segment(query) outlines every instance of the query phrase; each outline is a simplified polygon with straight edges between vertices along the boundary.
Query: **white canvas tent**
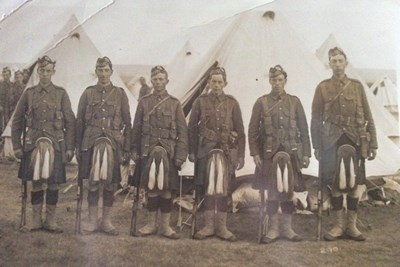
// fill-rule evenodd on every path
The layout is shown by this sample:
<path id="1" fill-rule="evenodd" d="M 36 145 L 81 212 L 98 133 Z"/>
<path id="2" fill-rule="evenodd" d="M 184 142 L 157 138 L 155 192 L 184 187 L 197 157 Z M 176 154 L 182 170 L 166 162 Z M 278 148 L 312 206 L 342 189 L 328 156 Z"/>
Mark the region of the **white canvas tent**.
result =
<path id="1" fill-rule="evenodd" d="M 86 88 L 97 83 L 97 77 L 95 73 L 95 65 L 98 58 L 103 56 L 89 38 L 82 27 L 80 26 L 68 34 L 68 37 L 49 50 L 38 55 L 37 58 L 47 54 L 51 59 L 56 61 L 56 72 L 52 80 L 54 84 L 64 87 L 68 92 L 73 110 L 76 114 L 80 97 Z M 124 89 L 127 94 L 129 101 L 132 118 L 136 110 L 137 102 L 131 93 L 125 87 L 118 74 L 115 70 L 111 78 L 113 84 Z M 36 84 L 40 81 L 35 67 L 27 86 L 28 87 Z M 8 137 L 5 141 L 10 142 L 9 138 L 11 135 L 11 119 L 2 135 Z M 6 156 L 12 156 L 12 146 L 7 145 L 4 152 Z"/>
<path id="2" fill-rule="evenodd" d="M 398 139 L 399 135 L 399 122 L 384 108 L 382 108 L 382 103 L 378 99 L 374 97 L 369 87 L 361 76 L 355 68 L 349 63 L 346 69 L 346 72 L 349 77 L 359 80 L 363 85 L 365 92 L 367 96 L 372 113 L 374 118 L 376 117 L 375 122 L 378 128 L 379 128 L 389 137 Z M 341 46 L 333 34 L 330 34 L 329 36 L 321 46 L 316 52 L 316 56 L 320 59 L 327 69 L 329 69 L 329 62 L 328 53 L 329 49 L 338 46 L 346 51 L 346 49 Z M 347 55 L 350 62 L 351 62 L 351 56 Z"/>
<path id="3" fill-rule="evenodd" d="M 396 86 L 389 77 L 386 75 L 375 81 L 373 85 L 370 88 L 372 92 L 376 97 L 378 102 L 382 104 L 397 120 L 398 118 L 398 98 L 399 94 L 398 90 Z"/>
<path id="4" fill-rule="evenodd" d="M 36 0 L 34 1 L 28 1 L 11 15 L 0 21 L 0 34 L 1 40 L 0 53 L 0 57 L 3 62 L 29 63 L 38 58 L 32 58 L 40 53 L 50 40 L 58 37 L 58 33 L 62 33 L 61 30 L 73 14 L 82 22 L 101 11 L 105 7 L 113 3 L 113 0 L 80 0 L 58 1 Z M 76 23 L 73 27 L 78 27 L 80 23 Z"/>
<path id="5" fill-rule="evenodd" d="M 202 53 L 202 59 L 190 66 L 190 71 L 186 70 L 188 75 L 182 79 L 170 75 L 170 81 L 175 80 L 174 86 L 169 87 L 170 93 L 180 98 L 184 104 L 203 88 L 199 85 L 199 81 L 204 79 L 204 75 L 211 66 L 216 63 L 226 69 L 228 84 L 224 92 L 232 95 L 239 101 L 242 111 L 246 132 L 250 118 L 253 105 L 258 97 L 270 91 L 267 74 L 269 67 L 279 64 L 288 72 L 288 81 L 286 87 L 288 93 L 298 96 L 302 102 L 309 122 L 310 121 L 312 97 L 319 82 L 330 77 L 330 74 L 313 54 L 308 51 L 284 19 L 280 13 L 260 11 L 251 11 L 236 16 L 226 30 L 218 39 L 212 38 L 206 34 L 195 38 L 203 38 L 213 44 L 209 50 Z M 385 136 L 378 127 L 379 150 L 377 160 L 367 163 L 367 175 L 373 175 L 392 174 L 400 168 L 400 152 Z M 236 174 L 240 175 L 254 174 L 254 165 L 247 146 L 246 151 L 245 167 Z M 318 163 L 313 157 L 310 166 L 303 173 L 318 176 Z M 188 175 L 192 172 L 190 164 L 186 164 L 185 169 Z M 167 70 L 171 73 L 176 72 L 167 66 Z M 191 41 L 193 47 L 198 42 Z"/>

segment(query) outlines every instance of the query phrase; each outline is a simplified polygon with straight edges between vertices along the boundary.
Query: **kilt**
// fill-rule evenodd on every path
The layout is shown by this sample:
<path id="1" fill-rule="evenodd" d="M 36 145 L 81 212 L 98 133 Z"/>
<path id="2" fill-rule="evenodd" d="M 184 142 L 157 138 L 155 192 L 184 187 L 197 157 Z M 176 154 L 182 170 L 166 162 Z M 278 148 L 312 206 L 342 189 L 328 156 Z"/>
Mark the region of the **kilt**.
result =
<path id="1" fill-rule="evenodd" d="M 65 165 L 62 160 L 62 156 L 60 151 L 55 150 L 54 153 L 54 166 L 53 171 L 51 175 L 48 179 L 48 184 L 61 184 L 66 183 L 66 174 Z M 24 181 L 29 181 L 33 179 L 33 169 L 29 166 L 31 161 L 31 158 L 33 150 L 28 152 L 24 152 L 21 161 L 19 168 L 18 177 Z"/>
<path id="2" fill-rule="evenodd" d="M 90 173 L 92 166 L 92 159 L 93 155 L 94 147 L 91 147 L 89 150 L 85 151 L 81 151 L 80 155 L 79 166 L 79 178 L 83 179 L 87 179 L 90 177 Z M 120 183 L 121 179 L 120 164 L 120 160 L 119 153 L 117 153 L 115 149 L 113 149 L 114 155 L 114 167 L 112 173 L 113 173 L 111 182 L 114 183 Z"/>
<path id="3" fill-rule="evenodd" d="M 263 159 L 262 165 L 262 169 L 256 168 L 255 171 L 255 175 L 254 180 L 252 186 L 255 189 L 262 190 L 262 189 L 266 190 L 275 191 L 277 192 L 276 177 L 273 177 L 273 172 L 271 171 L 273 166 L 273 157 L 267 159 Z M 294 191 L 301 192 L 305 190 L 304 180 L 301 172 L 299 167 L 298 167 L 300 163 L 298 162 L 297 155 L 290 153 L 290 158 L 293 170 L 293 175 Z M 280 149 L 276 152 L 283 151 L 285 150 Z M 283 192 L 282 195 L 286 195 Z M 285 199 L 285 196 L 282 197 Z"/>
<path id="4" fill-rule="evenodd" d="M 135 171 L 133 180 L 134 180 L 131 184 L 135 185 L 137 184 L 137 180 L 140 176 L 140 187 L 148 191 L 148 187 L 149 177 L 145 175 L 146 172 L 144 171 L 149 157 L 144 157 L 139 162 L 140 166 L 139 168 L 135 168 Z M 174 160 L 169 157 L 169 184 L 165 186 L 165 190 L 168 190 L 175 191 L 179 190 L 179 177 L 178 170 L 175 165 Z"/>
<path id="5" fill-rule="evenodd" d="M 322 177 L 323 184 L 326 185 L 332 186 L 335 179 L 337 175 L 337 149 L 341 146 L 346 144 L 350 145 L 354 147 L 359 159 L 361 154 L 360 151 L 360 147 L 355 145 L 344 133 L 333 146 L 326 150 L 321 151 Z M 357 175 L 356 183 L 360 185 L 365 183 L 366 179 L 365 174 L 365 164 L 364 160 L 358 160 L 359 172 Z"/>

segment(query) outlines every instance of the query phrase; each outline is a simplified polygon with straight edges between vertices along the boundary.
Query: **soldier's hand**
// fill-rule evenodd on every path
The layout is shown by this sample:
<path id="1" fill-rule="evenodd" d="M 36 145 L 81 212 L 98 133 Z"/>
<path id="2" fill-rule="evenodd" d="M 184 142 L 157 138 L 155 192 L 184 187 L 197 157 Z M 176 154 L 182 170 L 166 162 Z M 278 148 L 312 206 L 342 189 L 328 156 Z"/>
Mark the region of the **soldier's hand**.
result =
<path id="1" fill-rule="evenodd" d="M 177 159 L 175 159 L 175 162 L 174 162 L 177 169 L 180 170 L 181 170 L 181 166 L 183 165 L 184 161 Z"/>
<path id="2" fill-rule="evenodd" d="M 236 170 L 239 170 L 243 168 L 245 163 L 244 157 L 243 159 L 241 156 L 238 160 L 238 162 Z"/>
<path id="3" fill-rule="evenodd" d="M 257 167 L 261 169 L 262 167 L 262 163 L 261 159 L 259 155 L 255 155 L 254 157 L 253 155 L 254 162 Z"/>
<path id="4" fill-rule="evenodd" d="M 304 164 L 302 164 L 304 168 L 307 168 L 309 166 L 310 160 L 308 156 L 303 156 L 303 162 L 302 163 Z"/>
<path id="5" fill-rule="evenodd" d="M 14 155 L 17 159 L 21 159 L 23 154 L 21 149 L 15 149 L 14 151 Z"/>
<path id="6" fill-rule="evenodd" d="M 124 152 L 121 160 L 122 165 L 124 165 L 128 164 L 131 157 L 131 156 L 130 152 Z"/>
<path id="7" fill-rule="evenodd" d="M 76 149 L 75 154 L 77 162 L 79 163 L 80 159 L 80 153 L 79 149 Z"/>
<path id="8" fill-rule="evenodd" d="M 72 150 L 67 150 L 66 153 L 66 158 L 67 162 L 70 162 L 72 159 L 74 155 L 74 151 Z"/>
<path id="9" fill-rule="evenodd" d="M 377 154 L 376 149 L 370 149 L 368 157 L 368 160 L 372 160 L 375 159 L 376 155 Z"/>
<path id="10" fill-rule="evenodd" d="M 139 158 L 139 155 L 135 152 L 131 152 L 131 159 L 136 163 Z"/>
<path id="11" fill-rule="evenodd" d="M 319 162 L 320 158 L 320 150 L 318 149 L 314 149 L 314 155 L 315 157 Z"/>
<path id="12" fill-rule="evenodd" d="M 195 162 L 196 159 L 195 154 L 191 153 L 192 154 L 189 154 L 188 158 L 190 162 Z"/>

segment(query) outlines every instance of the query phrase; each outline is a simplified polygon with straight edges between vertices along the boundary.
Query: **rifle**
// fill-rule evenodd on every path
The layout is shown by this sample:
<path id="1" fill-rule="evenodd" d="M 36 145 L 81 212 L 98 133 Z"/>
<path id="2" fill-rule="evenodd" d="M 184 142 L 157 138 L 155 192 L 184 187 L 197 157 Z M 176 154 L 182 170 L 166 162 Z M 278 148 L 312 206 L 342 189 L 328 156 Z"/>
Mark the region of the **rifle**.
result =
<path id="1" fill-rule="evenodd" d="M 26 212 L 27 194 L 27 181 L 25 180 L 23 180 L 21 186 L 21 215 L 20 224 L 19 226 L 20 230 L 24 230 L 23 229 L 26 225 Z"/>
<path id="2" fill-rule="evenodd" d="M 194 237 L 197 231 L 197 211 L 198 207 L 201 203 L 201 202 L 199 203 L 200 192 L 199 187 L 200 186 L 196 186 L 196 183 L 194 178 L 194 185 L 195 183 L 194 190 L 194 195 L 195 193 L 193 207 L 192 211 L 192 215 L 191 234 L 191 238 L 194 239 Z M 197 160 L 195 160 L 194 165 L 194 176 L 198 175 L 197 174 Z"/>
<path id="3" fill-rule="evenodd" d="M 265 191 L 264 189 L 260 189 L 259 194 L 260 192 L 260 198 L 261 200 L 259 210 L 259 230 L 258 239 L 258 243 L 261 243 L 262 239 L 265 234 L 265 227 L 266 229 L 265 220 L 265 212 L 266 208 L 265 196 Z"/>
<path id="4" fill-rule="evenodd" d="M 78 184 L 77 193 L 77 206 L 76 210 L 75 229 L 75 234 L 80 234 L 81 232 L 81 216 L 83 197 L 83 181 L 81 177 L 79 177 L 79 173 L 77 179 Z"/>
<path id="5" fill-rule="evenodd" d="M 131 183 L 135 186 L 136 192 L 133 205 L 132 206 L 132 213 L 131 217 L 130 234 L 131 236 L 135 236 L 137 237 L 141 235 L 137 231 L 137 212 L 139 208 L 140 194 L 141 166 L 141 161 L 139 158 L 136 162 L 135 169 L 133 176 L 131 178 L 133 182 Z"/>
<path id="6" fill-rule="evenodd" d="M 318 204 L 317 223 L 317 227 L 316 240 L 319 241 L 321 240 L 322 219 L 323 201 L 323 194 L 324 188 L 322 178 L 322 165 L 321 160 L 322 162 L 321 153 L 322 150 L 320 148 L 320 154 L 318 176 L 319 180 L 318 187 L 317 204 Z"/>
<path id="7" fill-rule="evenodd" d="M 24 231 L 24 229 L 26 226 L 26 215 L 27 195 L 27 181 L 24 176 L 23 178 L 22 176 L 21 191 L 21 216 L 20 223 L 19 228 L 20 226 L 20 231 Z M 22 142 L 22 152 L 23 154 L 25 150 L 26 140 L 26 118 L 23 122 Z M 22 158 L 21 163 L 24 170 L 26 162 L 24 158 Z M 25 174 L 25 172 L 23 172 L 23 177 Z"/>
<path id="8" fill-rule="evenodd" d="M 180 175 L 180 181 L 179 198 L 179 207 L 178 218 L 177 227 L 179 227 L 179 230 L 182 231 L 182 189 L 183 177 L 184 176 Z"/>

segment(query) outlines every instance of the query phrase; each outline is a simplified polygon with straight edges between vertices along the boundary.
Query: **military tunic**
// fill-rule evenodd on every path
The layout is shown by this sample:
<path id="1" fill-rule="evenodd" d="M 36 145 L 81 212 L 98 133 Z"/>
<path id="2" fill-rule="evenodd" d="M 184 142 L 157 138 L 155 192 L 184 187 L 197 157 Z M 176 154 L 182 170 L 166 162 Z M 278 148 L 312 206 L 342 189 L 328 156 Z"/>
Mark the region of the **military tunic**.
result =
<path id="1" fill-rule="evenodd" d="M 8 119 L 10 119 L 15 109 L 19 99 L 21 97 L 25 87 L 24 85 L 19 85 L 16 83 L 14 83 L 12 88 L 9 93 L 8 100 L 8 105 L 6 117 L 8 117 Z"/>
<path id="2" fill-rule="evenodd" d="M 253 187 L 259 189 L 276 189 L 276 180 L 272 175 L 272 158 L 278 151 L 282 151 L 286 152 L 290 155 L 293 168 L 295 190 L 303 190 L 303 183 L 300 170 L 302 169 L 303 156 L 311 157 L 311 148 L 307 122 L 303 107 L 299 99 L 295 96 L 288 94 L 285 91 L 280 95 L 273 93 L 260 97 L 254 104 L 249 125 L 249 146 L 251 156 L 259 155 L 262 160 L 262 169 L 256 168 L 255 179 Z"/>
<path id="3" fill-rule="evenodd" d="M 335 177 L 336 165 L 336 151 L 338 147 L 344 144 L 349 144 L 355 147 L 359 158 L 360 158 L 360 134 L 368 133 L 369 148 L 373 149 L 377 149 L 376 130 L 368 102 L 362 85 L 358 80 L 350 79 L 346 76 L 340 79 L 334 77 L 323 81 L 317 86 L 312 105 L 311 135 L 314 149 L 320 149 L 320 153 L 322 157 L 322 179 L 330 185 Z M 360 172 L 358 176 L 360 183 L 365 182 L 365 174 Z M 360 169 L 364 171 L 364 161 L 359 161 Z"/>
<path id="4" fill-rule="evenodd" d="M 24 154 L 21 162 L 18 177 L 25 180 L 32 180 L 33 173 L 29 166 L 32 152 L 35 147 L 36 141 L 41 137 L 48 137 L 52 142 L 55 150 L 54 169 L 48 183 L 65 183 L 66 179 L 65 172 L 65 162 L 63 162 L 64 155 L 61 154 L 67 150 L 75 151 L 75 128 L 76 124 L 74 112 L 72 111 L 69 96 L 64 88 L 56 86 L 52 83 L 45 87 L 39 84 L 24 91 L 18 104 L 15 111 L 12 123 L 12 143 L 15 150 L 19 149 L 23 149 Z M 24 148 L 22 148 L 21 137 L 24 125 L 26 125 L 27 129 Z"/>
<path id="5" fill-rule="evenodd" d="M 9 94 L 11 90 L 13 84 L 9 81 L 3 81 L 1 82 L 0 83 L 0 132 L 2 133 L 4 130 L 7 123 L 9 119 L 9 116 L 7 111 L 8 109 L 8 102 Z"/>
<path id="6" fill-rule="evenodd" d="M 181 105 L 178 99 L 168 94 L 166 90 L 160 93 L 155 92 L 140 99 L 137 108 L 134 120 L 131 138 L 132 152 L 140 156 L 141 160 L 141 181 L 140 183 L 143 188 L 147 188 L 148 180 L 143 171 L 146 165 L 149 154 L 156 145 L 161 146 L 167 151 L 170 161 L 169 168 L 169 185 L 166 185 L 168 190 L 175 190 L 179 188 L 178 171 L 174 162 L 176 160 L 183 162 L 186 160 L 188 152 L 188 137 L 186 121 Z"/>
<path id="7" fill-rule="evenodd" d="M 117 87 L 111 83 L 107 86 L 97 85 L 88 87 L 81 96 L 78 107 L 77 122 L 77 128 L 76 141 L 80 156 L 79 169 L 79 176 L 84 179 L 89 178 L 92 165 L 93 146 L 97 138 L 102 137 L 108 137 L 111 141 L 114 153 L 114 165 L 112 183 L 119 183 L 121 179 L 120 166 L 123 153 L 130 151 L 130 144 L 129 135 L 131 128 L 131 117 L 128 99 L 124 89 Z"/>
<path id="8" fill-rule="evenodd" d="M 189 154 L 195 154 L 197 161 L 197 166 L 195 176 L 195 181 L 196 185 L 201 185 L 208 186 L 208 181 L 206 177 L 207 155 L 213 149 L 218 148 L 224 151 L 229 163 L 228 167 L 232 177 L 238 163 L 238 158 L 244 158 L 245 148 L 245 134 L 241 112 L 239 104 L 233 96 L 222 93 L 218 95 L 213 92 L 209 92 L 211 93 L 202 95 L 194 102 L 189 121 Z"/>

